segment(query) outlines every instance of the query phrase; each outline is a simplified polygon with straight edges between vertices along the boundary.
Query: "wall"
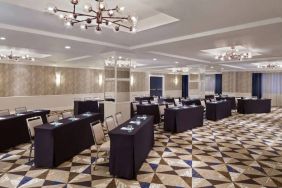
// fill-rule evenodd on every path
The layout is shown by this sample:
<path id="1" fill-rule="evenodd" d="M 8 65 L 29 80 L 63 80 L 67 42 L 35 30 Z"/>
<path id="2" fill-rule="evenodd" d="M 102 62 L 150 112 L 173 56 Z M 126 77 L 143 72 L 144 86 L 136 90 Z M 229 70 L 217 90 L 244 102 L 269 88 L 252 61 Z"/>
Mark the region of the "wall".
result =
<path id="1" fill-rule="evenodd" d="M 222 84 L 223 94 L 227 94 L 229 95 L 241 97 L 242 96 L 251 97 L 252 89 L 252 72 L 224 72 L 222 75 Z"/>

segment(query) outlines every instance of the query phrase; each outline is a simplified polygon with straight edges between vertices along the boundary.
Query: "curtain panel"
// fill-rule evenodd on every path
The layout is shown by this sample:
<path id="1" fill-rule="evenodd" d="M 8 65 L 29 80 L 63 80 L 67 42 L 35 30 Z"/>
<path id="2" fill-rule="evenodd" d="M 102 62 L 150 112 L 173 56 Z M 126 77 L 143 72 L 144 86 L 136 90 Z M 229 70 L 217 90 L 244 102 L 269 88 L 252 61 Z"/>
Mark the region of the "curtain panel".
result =
<path id="1" fill-rule="evenodd" d="M 187 75 L 182 75 L 182 97 L 184 97 L 185 98 L 189 96 L 189 91 L 188 90 L 189 86 L 188 88 L 189 76 Z"/>
<path id="2" fill-rule="evenodd" d="M 262 76 L 262 97 L 264 98 L 268 98 L 272 99 L 272 106 L 282 106 L 282 73 L 263 73 Z"/>
<path id="3" fill-rule="evenodd" d="M 252 96 L 257 96 L 259 98 L 263 97 L 262 96 L 262 73 L 253 73 L 252 76 Z"/>
<path id="4" fill-rule="evenodd" d="M 216 74 L 215 77 L 215 93 L 218 94 L 222 94 L 222 74 Z"/>

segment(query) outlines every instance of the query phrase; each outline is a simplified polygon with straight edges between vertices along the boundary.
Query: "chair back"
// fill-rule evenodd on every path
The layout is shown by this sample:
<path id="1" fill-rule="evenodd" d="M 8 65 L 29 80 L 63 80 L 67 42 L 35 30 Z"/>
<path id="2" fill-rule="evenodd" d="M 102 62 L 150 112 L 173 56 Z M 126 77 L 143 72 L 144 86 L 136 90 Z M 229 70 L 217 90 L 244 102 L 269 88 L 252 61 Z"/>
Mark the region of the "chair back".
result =
<path id="1" fill-rule="evenodd" d="M 174 98 L 174 101 L 177 106 L 180 102 L 180 99 L 178 98 Z"/>
<path id="2" fill-rule="evenodd" d="M 55 114 L 52 115 L 48 114 L 46 116 L 48 123 L 55 122 L 59 120 L 59 115 Z"/>
<path id="3" fill-rule="evenodd" d="M 133 111 L 136 112 L 137 112 L 137 104 L 139 103 L 135 102 L 132 102 Z"/>
<path id="4" fill-rule="evenodd" d="M 172 108 L 176 106 L 172 103 L 170 104 L 168 104 L 168 108 Z"/>
<path id="5" fill-rule="evenodd" d="M 106 118 L 104 122 L 105 122 L 107 130 L 108 130 L 108 132 L 112 130 L 116 127 L 116 124 L 114 120 L 113 116 L 110 116 Z"/>
<path id="6" fill-rule="evenodd" d="M 62 115 L 63 118 L 66 119 L 64 118 L 69 118 L 73 116 L 72 112 L 63 112 Z"/>
<path id="7" fill-rule="evenodd" d="M 206 108 L 206 104 L 205 100 L 201 100 L 201 105 L 205 108 Z"/>
<path id="8" fill-rule="evenodd" d="M 123 113 L 119 112 L 115 114 L 116 121 L 117 125 L 121 125 L 123 123 L 122 120 L 122 114 Z"/>
<path id="9" fill-rule="evenodd" d="M 9 109 L 3 109 L 5 110 L 0 110 L 0 116 L 6 116 L 10 115 L 10 113 Z"/>
<path id="10" fill-rule="evenodd" d="M 15 108 L 15 111 L 18 115 L 18 113 L 22 113 L 27 112 L 27 108 L 25 107 L 17 107 L 19 108 Z"/>
<path id="11" fill-rule="evenodd" d="M 26 119 L 26 122 L 28 127 L 30 138 L 31 140 L 35 135 L 34 127 L 35 129 L 35 127 L 43 124 L 43 122 L 41 116 L 37 116 L 30 118 Z"/>
<path id="12" fill-rule="evenodd" d="M 98 122 L 94 122 L 90 124 L 92 134 L 94 141 L 96 145 L 101 145 L 105 140 L 105 136 L 102 125 L 100 121 L 96 121 Z"/>
<path id="13" fill-rule="evenodd" d="M 85 96 L 84 101 L 88 101 L 93 99 L 90 97 L 86 97 Z"/>
<path id="14" fill-rule="evenodd" d="M 144 104 L 149 104 L 148 100 L 142 100 L 141 103 Z"/>
<path id="15" fill-rule="evenodd" d="M 160 115 L 164 115 L 165 110 L 166 106 L 164 105 L 159 105 L 159 111 Z"/>

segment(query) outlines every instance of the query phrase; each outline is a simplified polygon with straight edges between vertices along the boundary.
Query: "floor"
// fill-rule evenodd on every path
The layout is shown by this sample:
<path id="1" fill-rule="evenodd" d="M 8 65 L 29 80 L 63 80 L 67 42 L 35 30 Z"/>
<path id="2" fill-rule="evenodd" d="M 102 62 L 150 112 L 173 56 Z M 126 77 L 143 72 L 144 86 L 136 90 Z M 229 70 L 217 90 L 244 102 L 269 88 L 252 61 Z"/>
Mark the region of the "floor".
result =
<path id="1" fill-rule="evenodd" d="M 55 169 L 38 169 L 33 166 L 33 162 L 28 162 L 28 145 L 22 145 L 11 151 L 0 155 L 0 187 L 67 187 L 71 188 L 88 187 L 118 187 L 122 188 L 131 187 L 157 188 L 168 187 L 220 187 L 224 188 L 241 187 L 282 187 L 282 108 L 274 108 L 271 114 L 251 115 L 241 115 L 234 113 L 232 117 L 216 122 L 206 121 L 203 127 L 179 134 L 174 134 L 166 133 L 160 128 L 156 128 L 155 135 L 155 146 L 144 163 L 138 174 L 137 181 L 130 181 L 119 179 L 114 179 L 109 175 L 108 170 L 107 163 L 103 161 L 99 161 L 100 163 L 95 171 L 92 170 L 90 163 L 95 161 L 95 148 L 91 150 L 87 150 L 76 156 L 71 160 L 64 163 Z"/>

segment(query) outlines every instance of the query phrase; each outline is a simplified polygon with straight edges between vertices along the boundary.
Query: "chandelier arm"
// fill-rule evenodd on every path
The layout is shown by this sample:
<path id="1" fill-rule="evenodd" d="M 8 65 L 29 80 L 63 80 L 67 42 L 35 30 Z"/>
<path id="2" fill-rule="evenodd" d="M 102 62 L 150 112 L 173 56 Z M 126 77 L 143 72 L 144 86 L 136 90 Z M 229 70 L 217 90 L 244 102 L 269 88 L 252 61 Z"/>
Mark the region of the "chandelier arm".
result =
<path id="1" fill-rule="evenodd" d="M 129 29 L 131 28 L 131 27 L 118 23 L 118 22 L 122 20 L 114 20 L 116 21 L 111 21 L 112 24 L 122 27 Z M 103 16 L 103 21 L 108 22 L 111 20 L 105 19 Z"/>
<path id="2" fill-rule="evenodd" d="M 92 15 L 81 13 L 74 13 L 78 16 L 82 16 L 95 18 L 97 17 Z M 56 11 L 59 12 L 73 14 L 73 12 L 59 9 Z"/>
<path id="3" fill-rule="evenodd" d="M 103 15 L 103 18 L 108 19 L 114 19 L 127 20 L 129 18 L 127 17 L 104 17 Z"/>
<path id="4" fill-rule="evenodd" d="M 72 20 L 72 21 L 74 24 L 84 22 L 86 22 L 88 19 L 79 20 L 75 19 Z M 91 18 L 91 20 L 96 20 L 96 17 L 92 17 L 94 18 Z"/>

